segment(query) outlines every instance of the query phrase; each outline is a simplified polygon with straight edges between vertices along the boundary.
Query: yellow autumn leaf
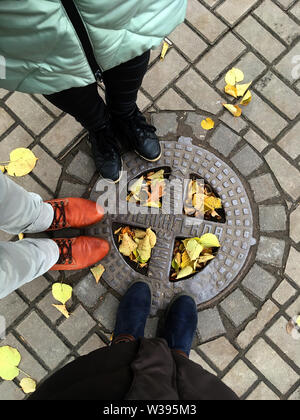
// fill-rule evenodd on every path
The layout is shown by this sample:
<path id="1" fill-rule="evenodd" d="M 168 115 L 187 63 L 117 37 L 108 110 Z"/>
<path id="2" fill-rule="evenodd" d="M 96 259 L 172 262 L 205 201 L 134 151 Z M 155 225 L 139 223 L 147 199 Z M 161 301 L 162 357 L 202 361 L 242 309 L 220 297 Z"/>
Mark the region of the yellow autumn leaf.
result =
<path id="1" fill-rule="evenodd" d="M 24 234 L 22 233 L 21 232 L 18 236 L 18 237 L 20 241 L 24 239 Z"/>
<path id="2" fill-rule="evenodd" d="M 105 269 L 103 265 L 101 264 L 97 266 L 90 269 L 95 279 L 97 284 L 98 284 L 102 276 L 105 271 Z"/>
<path id="3" fill-rule="evenodd" d="M 72 287 L 66 284 L 60 283 L 54 283 L 52 287 L 52 293 L 54 298 L 58 301 L 65 305 L 68 300 L 71 299 L 72 295 L 72 291 L 73 291 Z"/>
<path id="4" fill-rule="evenodd" d="M 215 125 L 215 123 L 211 118 L 207 118 L 201 122 L 201 126 L 204 130 L 208 130 L 206 131 L 213 129 Z"/>
<path id="5" fill-rule="evenodd" d="M 194 239 L 192 239 L 187 242 L 185 247 L 189 257 L 191 261 L 194 261 L 198 259 L 203 249 L 204 249 L 202 245 L 198 243 L 198 241 Z"/>
<path id="6" fill-rule="evenodd" d="M 218 239 L 216 235 L 209 233 L 202 235 L 200 239 L 200 242 L 204 248 L 210 248 L 219 247 L 221 246 Z"/>
<path id="7" fill-rule="evenodd" d="M 252 83 L 251 81 L 250 83 L 246 84 L 236 85 L 237 96 L 240 97 L 244 96 L 245 94 L 248 90 Z"/>
<path id="8" fill-rule="evenodd" d="M 20 386 L 25 394 L 27 394 L 32 393 L 36 391 L 36 383 L 33 379 L 29 378 L 25 378 L 20 381 Z"/>
<path id="9" fill-rule="evenodd" d="M 185 250 L 183 254 L 182 253 L 181 267 L 182 269 L 190 265 L 192 262 L 186 250 Z"/>
<path id="10" fill-rule="evenodd" d="M 164 180 L 164 175 L 165 171 L 163 170 L 164 169 L 160 170 L 156 172 L 152 175 L 148 176 L 147 179 L 152 180 Z"/>
<path id="11" fill-rule="evenodd" d="M 221 199 L 211 196 L 205 196 L 204 201 L 204 211 L 211 210 L 215 211 L 215 209 L 219 209 L 222 208 L 222 203 Z"/>
<path id="12" fill-rule="evenodd" d="M 296 322 L 299 327 L 300 327 L 300 316 L 298 317 Z"/>
<path id="13" fill-rule="evenodd" d="M 197 261 L 199 263 L 205 263 L 215 258 L 215 256 L 213 255 L 203 255 L 202 257 L 201 255 Z"/>
<path id="14" fill-rule="evenodd" d="M 194 271 L 192 267 L 190 266 L 186 266 L 188 267 L 183 268 L 178 274 L 176 278 L 177 280 L 182 279 L 192 274 L 193 274 Z"/>
<path id="15" fill-rule="evenodd" d="M 223 104 L 224 107 L 235 117 L 240 117 L 242 113 L 242 111 L 240 107 L 236 105 L 227 104 Z"/>
<path id="16" fill-rule="evenodd" d="M 235 86 L 238 83 L 244 80 L 244 74 L 241 70 L 236 68 L 232 68 L 232 69 L 228 71 L 225 77 L 225 82 L 229 85 Z"/>
<path id="17" fill-rule="evenodd" d="M 151 248 L 154 248 L 157 242 L 157 237 L 155 233 L 150 229 L 152 228 L 148 228 L 146 231 L 146 235 L 149 237 L 150 243 Z"/>
<path id="18" fill-rule="evenodd" d="M 150 202 L 152 201 L 145 203 L 144 206 L 146 207 L 157 208 L 161 208 L 162 206 L 161 202 L 160 201 L 158 202 L 152 202 L 154 201 Z"/>
<path id="19" fill-rule="evenodd" d="M 34 168 L 36 164 L 37 159 L 31 150 L 24 148 L 17 148 L 10 153 L 10 160 L 9 164 L 5 167 L 7 171 L 8 175 L 12 176 L 21 177 L 26 175 L 30 173 Z"/>
<path id="20" fill-rule="evenodd" d="M 252 99 L 252 95 L 250 91 L 248 91 L 242 99 L 240 103 L 240 105 L 246 106 L 250 103 Z"/>
<path id="21" fill-rule="evenodd" d="M 0 169 L 2 173 L 4 173 L 6 169 L 5 170 L 5 166 L 1 165 L 0 164 Z"/>
<path id="22" fill-rule="evenodd" d="M 228 84 L 225 87 L 225 93 L 226 93 L 234 97 L 235 98 L 239 97 L 238 96 L 237 88 L 235 86 Z"/>
<path id="23" fill-rule="evenodd" d="M 150 238 L 147 234 L 144 239 L 140 240 L 140 241 L 137 248 L 137 252 L 140 259 L 143 263 L 146 263 L 151 257 L 151 249 Z"/>
<path id="24" fill-rule="evenodd" d="M 144 178 L 143 176 L 140 178 L 135 182 L 131 185 L 129 189 L 134 196 L 134 197 L 138 199 L 138 197 L 141 191 L 142 186 L 144 182 Z"/>
<path id="25" fill-rule="evenodd" d="M 123 236 L 121 246 L 120 244 L 119 250 L 123 255 L 128 257 L 136 250 L 137 246 L 137 245 L 133 240 L 128 234 L 129 233 L 125 233 Z"/>
<path id="26" fill-rule="evenodd" d="M 11 381 L 16 378 L 19 374 L 20 372 L 18 368 L 18 364 L 19 365 L 21 360 L 21 356 L 17 349 L 13 348 L 9 346 L 5 346 L 0 348 L 0 377 L 4 380 Z"/>
<path id="27" fill-rule="evenodd" d="M 167 52 L 172 44 L 169 40 L 165 39 L 163 44 L 161 53 L 160 60 L 162 61 L 164 60 L 167 53 Z"/>
<path id="28" fill-rule="evenodd" d="M 53 308 L 54 307 L 60 312 L 68 319 L 70 316 L 70 315 L 65 305 L 60 305 L 52 304 Z"/>

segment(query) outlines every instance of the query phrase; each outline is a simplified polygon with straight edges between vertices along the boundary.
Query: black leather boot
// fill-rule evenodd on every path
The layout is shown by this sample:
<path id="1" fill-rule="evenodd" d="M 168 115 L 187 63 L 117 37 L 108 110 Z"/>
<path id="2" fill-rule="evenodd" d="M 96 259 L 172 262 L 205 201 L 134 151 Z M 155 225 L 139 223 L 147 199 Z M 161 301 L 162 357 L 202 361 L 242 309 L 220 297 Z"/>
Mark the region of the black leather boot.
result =
<path id="1" fill-rule="evenodd" d="M 125 119 L 118 117 L 113 117 L 113 123 L 117 133 L 120 143 L 125 142 L 130 145 L 133 150 L 141 157 L 146 160 L 151 162 L 155 162 L 159 160 L 161 156 L 161 147 L 157 136 L 155 127 L 147 123 L 146 119 L 137 107 L 135 112 L 132 116 Z"/>
<path id="2" fill-rule="evenodd" d="M 105 179 L 114 183 L 118 183 L 121 179 L 122 165 L 122 160 L 120 155 L 120 151 L 110 122 L 107 122 L 105 126 L 101 129 L 96 132 L 90 132 L 90 141 L 92 145 L 92 151 L 97 170 L 101 176 Z"/>

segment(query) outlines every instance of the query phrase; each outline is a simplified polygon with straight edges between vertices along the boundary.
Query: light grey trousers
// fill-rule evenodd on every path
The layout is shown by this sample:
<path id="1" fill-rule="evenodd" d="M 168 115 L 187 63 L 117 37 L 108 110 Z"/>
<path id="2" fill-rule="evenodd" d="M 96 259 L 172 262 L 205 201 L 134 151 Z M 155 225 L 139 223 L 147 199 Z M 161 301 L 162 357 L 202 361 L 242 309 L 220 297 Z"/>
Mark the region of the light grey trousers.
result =
<path id="1" fill-rule="evenodd" d="M 49 239 L 23 239 L 22 241 L 14 242 L 0 242 L 0 299 L 5 297 L 9 294 L 23 285 L 44 274 L 59 260 L 59 249 L 55 242 Z M 14 182 L 0 171 L 0 229 L 10 234 L 29 233 L 35 233 L 42 232 L 48 229 L 52 223 L 54 215 L 53 209 L 51 205 L 43 202 L 40 196 L 28 192 Z"/>

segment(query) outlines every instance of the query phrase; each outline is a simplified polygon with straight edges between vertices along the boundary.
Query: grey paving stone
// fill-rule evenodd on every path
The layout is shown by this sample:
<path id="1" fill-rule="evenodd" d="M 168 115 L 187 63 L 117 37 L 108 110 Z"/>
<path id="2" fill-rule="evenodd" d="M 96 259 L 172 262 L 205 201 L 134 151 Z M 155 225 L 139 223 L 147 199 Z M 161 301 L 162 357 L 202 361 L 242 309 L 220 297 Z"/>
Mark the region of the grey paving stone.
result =
<path id="1" fill-rule="evenodd" d="M 240 360 L 236 364 L 222 379 L 225 384 L 237 394 L 237 396 L 241 398 L 248 390 L 258 379 L 257 375 L 251 370 L 248 367 L 244 362 Z"/>
<path id="2" fill-rule="evenodd" d="M 189 98 L 202 110 L 213 114 L 217 114 L 221 109 L 223 109 L 221 97 L 192 69 L 191 68 L 188 72 L 177 81 L 176 86 Z"/>
<path id="3" fill-rule="evenodd" d="M 252 174 L 255 170 L 257 170 L 263 165 L 263 161 L 259 155 L 249 146 L 248 145 L 244 147 L 237 153 L 237 154 L 232 157 L 231 161 L 244 176 L 248 176 Z"/>
<path id="4" fill-rule="evenodd" d="M 300 125 L 300 121 L 279 141 L 278 145 L 293 159 L 297 159 L 300 154 L 300 144 L 299 139 Z"/>
<path id="5" fill-rule="evenodd" d="M 51 191 L 55 192 L 57 187 L 58 182 L 61 175 L 62 169 L 60 165 L 47 153 L 37 144 L 32 150 L 35 155 L 38 159 L 36 166 L 33 171 L 33 174 L 37 176 L 40 181 L 48 187 Z"/>
<path id="6" fill-rule="evenodd" d="M 80 301 L 82 303 L 89 308 L 93 308 L 100 300 L 100 297 L 104 295 L 108 290 L 100 283 L 97 284 L 94 277 L 92 273 L 90 273 L 82 279 L 73 289 L 74 293 Z"/>
<path id="7" fill-rule="evenodd" d="M 53 195 L 51 194 L 44 188 L 39 184 L 29 175 L 22 177 L 14 178 L 14 182 L 15 182 L 29 192 L 33 192 L 41 196 L 43 200 L 49 200 L 53 198 Z"/>
<path id="8" fill-rule="evenodd" d="M 275 106 L 291 119 L 295 119 L 300 112 L 300 97 L 293 91 L 284 83 L 272 72 L 268 72 L 263 78 L 259 80 L 255 86 L 257 90 Z"/>
<path id="9" fill-rule="evenodd" d="M 63 112 L 63 111 L 59 109 L 46 99 L 43 95 L 37 94 L 33 96 L 38 99 L 39 103 L 40 102 L 49 110 L 57 117 L 61 115 Z"/>
<path id="10" fill-rule="evenodd" d="M 264 301 L 271 290 L 274 286 L 276 282 L 276 278 L 267 271 L 262 268 L 256 264 L 250 269 L 250 270 L 244 279 L 242 285 L 256 297 L 260 300 Z"/>
<path id="11" fill-rule="evenodd" d="M 226 334 L 226 331 L 221 319 L 219 312 L 217 308 L 212 308 L 214 309 L 209 309 L 198 313 L 198 331 L 201 338 L 201 342 L 205 342 L 213 338 L 216 338 L 221 335 Z"/>
<path id="12" fill-rule="evenodd" d="M 202 121 L 207 118 L 207 117 L 198 114 L 194 112 L 188 112 L 187 115 L 186 119 L 185 124 L 191 127 L 194 135 L 195 136 L 199 139 L 204 140 L 206 140 L 205 139 L 207 135 L 207 131 L 202 128 L 201 125 Z"/>
<path id="13" fill-rule="evenodd" d="M 82 196 L 85 192 L 87 188 L 87 186 L 75 183 L 71 183 L 67 181 L 63 181 L 62 185 L 61 186 L 59 194 L 59 198 L 74 197 L 82 197 Z"/>
<path id="14" fill-rule="evenodd" d="M 283 258 L 285 247 L 285 241 L 283 240 L 271 237 L 267 237 L 261 236 L 258 248 L 256 259 L 264 263 L 280 267 L 282 266 Z"/>
<path id="15" fill-rule="evenodd" d="M 184 23 L 176 28 L 171 34 L 169 38 L 187 57 L 193 61 L 207 48 L 207 44 L 192 30 Z"/>
<path id="16" fill-rule="evenodd" d="M 287 315 L 291 318 L 295 316 L 296 315 L 300 314 L 300 295 L 294 302 L 294 303 L 290 305 L 286 311 Z"/>
<path id="17" fill-rule="evenodd" d="M 17 349 L 21 356 L 21 361 L 19 367 L 31 377 L 37 381 L 41 381 L 48 373 L 40 364 L 26 349 L 11 333 L 6 338 L 6 339 L 0 342 L 0 346 L 10 346 Z M 20 379 L 20 377 L 17 378 Z"/>
<path id="18" fill-rule="evenodd" d="M 0 300 L 0 315 L 5 318 L 6 328 L 7 328 L 25 311 L 28 307 L 28 305 L 14 292 L 15 293 L 12 293 L 6 297 Z"/>
<path id="19" fill-rule="evenodd" d="M 291 213 L 290 220 L 290 236 L 294 242 L 295 241 L 297 244 L 300 240 L 300 206 L 299 206 Z"/>
<path id="20" fill-rule="evenodd" d="M 11 117 L 7 112 L 7 111 L 2 108 L 0 108 L 0 135 L 4 134 L 14 123 L 14 121 Z"/>
<path id="21" fill-rule="evenodd" d="M 226 157 L 230 156 L 229 155 L 239 142 L 241 139 L 241 137 L 234 133 L 228 128 L 222 124 L 218 126 L 218 127 L 214 132 L 210 140 L 210 145 L 217 150 Z"/>
<path id="22" fill-rule="evenodd" d="M 270 174 L 267 174 L 254 178 L 249 181 L 255 197 L 255 201 L 259 203 L 270 199 L 274 197 L 279 197 L 280 193 L 276 187 L 273 180 L 271 175 Z"/>
<path id="23" fill-rule="evenodd" d="M 195 108 L 194 107 L 190 105 L 187 101 L 180 96 L 178 94 L 173 88 L 170 88 L 156 103 L 159 109 L 164 110 L 174 111 L 187 110 L 192 110 Z"/>
<path id="24" fill-rule="evenodd" d="M 106 347 L 106 344 L 101 340 L 97 334 L 93 334 L 80 348 L 78 351 L 78 353 L 82 356 L 86 355 L 101 348 Z"/>
<path id="25" fill-rule="evenodd" d="M 83 131 L 83 127 L 72 117 L 70 115 L 66 115 L 40 140 L 50 151 L 55 157 L 59 155 L 65 148 L 69 146 L 72 141 Z"/>
<path id="26" fill-rule="evenodd" d="M 27 126 L 31 130 L 37 135 L 41 133 L 46 127 L 50 125 L 53 120 L 53 118 L 46 112 L 28 95 L 19 92 L 15 92 L 9 98 L 6 103 L 10 108 Z"/>
<path id="27" fill-rule="evenodd" d="M 264 156 L 271 169 L 278 181 L 282 188 L 296 201 L 300 195 L 300 183 L 299 170 L 294 167 L 284 158 L 275 150 L 273 149 Z"/>
<path id="28" fill-rule="evenodd" d="M 32 347 L 35 352 L 39 355 L 47 366 L 51 369 L 55 369 L 66 357 L 69 353 L 69 349 L 65 345 L 57 336 L 41 319 L 35 312 L 31 312 L 18 326 L 16 329 L 19 334 L 23 337 L 26 343 Z"/>
<path id="29" fill-rule="evenodd" d="M 300 387 L 298 387 L 298 389 L 290 396 L 288 400 L 293 401 L 300 401 Z"/>
<path id="30" fill-rule="evenodd" d="M 111 332 L 114 330 L 117 312 L 119 305 L 119 301 L 113 295 L 109 293 L 105 298 L 102 304 L 98 307 L 94 313 L 94 317 L 109 331 Z"/>
<path id="31" fill-rule="evenodd" d="M 298 2 L 290 9 L 290 13 L 292 13 L 299 21 L 300 19 L 300 3 Z"/>
<path id="32" fill-rule="evenodd" d="M 245 0 L 242 2 L 238 0 L 227 0 L 219 6 L 216 10 L 229 24 L 233 25 L 243 16 L 256 4 L 258 0 Z"/>
<path id="33" fill-rule="evenodd" d="M 240 59 L 236 65 L 237 68 L 242 69 L 245 75 L 245 80 L 249 83 L 250 81 L 254 81 L 266 68 L 265 64 L 253 53 L 249 52 L 246 54 Z"/>
<path id="34" fill-rule="evenodd" d="M 300 34 L 300 27 L 285 13 L 274 3 L 270 0 L 266 0 L 254 11 L 255 15 L 262 19 L 267 26 L 268 26 L 280 37 L 288 44 L 291 44 L 295 38 L 297 38 Z"/>
<path id="35" fill-rule="evenodd" d="M 259 339 L 259 341 L 250 349 L 246 355 L 246 357 L 281 393 L 285 394 L 296 382 L 299 378 L 295 371 L 285 362 L 278 355 L 263 339 Z"/>
<path id="36" fill-rule="evenodd" d="M 62 317 L 62 314 L 54 307 L 52 305 L 57 303 L 54 298 L 51 291 L 37 304 L 37 309 L 38 307 L 49 320 L 54 324 L 55 324 L 58 319 Z"/>
<path id="37" fill-rule="evenodd" d="M 279 2 L 283 7 L 284 9 L 288 9 L 290 5 L 295 1 L 293 0 L 278 0 L 278 4 Z"/>
<path id="38" fill-rule="evenodd" d="M 158 325 L 159 319 L 158 317 L 153 317 L 155 318 L 148 318 L 145 328 L 145 338 L 154 338 L 156 337 Z"/>
<path id="39" fill-rule="evenodd" d="M 94 161 L 91 157 L 80 151 L 79 151 L 68 167 L 67 169 L 67 173 L 81 180 L 82 182 L 89 183 L 94 175 L 96 171 L 96 169 Z"/>
<path id="40" fill-rule="evenodd" d="M 175 49 L 171 49 L 171 51 L 167 55 L 164 61 L 160 61 L 153 66 L 148 72 L 144 78 L 143 87 L 152 97 L 156 97 L 167 85 L 176 79 L 179 75 L 189 64 L 177 53 Z"/>
<path id="41" fill-rule="evenodd" d="M 44 276 L 40 276 L 39 278 L 35 279 L 31 282 L 26 284 L 20 288 L 20 291 L 31 301 L 32 301 L 38 297 L 49 285 L 48 281 L 47 280 Z"/>
<path id="42" fill-rule="evenodd" d="M 282 231 L 286 230 L 287 226 L 287 218 L 286 214 L 285 207 L 281 205 L 271 205 L 267 206 L 263 205 L 264 206 L 259 206 L 259 222 L 261 230 L 265 232 Z"/>
<path id="43" fill-rule="evenodd" d="M 177 117 L 176 113 L 161 113 L 155 114 L 156 113 L 152 114 L 152 121 L 153 125 L 157 128 L 157 134 L 159 137 L 163 137 L 169 134 L 176 134 L 178 126 Z"/>
<path id="44" fill-rule="evenodd" d="M 280 399 L 275 393 L 262 382 L 255 389 L 247 398 L 248 401 L 279 401 Z"/>
<path id="45" fill-rule="evenodd" d="M 300 265 L 300 252 L 299 252 L 293 247 L 291 247 L 290 250 L 288 259 L 285 274 L 292 280 L 300 287 L 299 267 Z"/>
<path id="46" fill-rule="evenodd" d="M 258 312 L 257 317 L 246 326 L 245 330 L 240 333 L 236 340 L 237 344 L 243 349 L 245 349 L 262 331 L 265 327 L 273 318 L 279 310 L 277 306 L 273 302 L 269 300 L 264 305 L 260 311 Z"/>
<path id="47" fill-rule="evenodd" d="M 198 70 L 210 80 L 212 81 L 216 79 L 223 71 L 227 67 L 239 57 L 246 49 L 245 45 L 240 42 L 232 33 L 228 33 L 222 40 L 207 52 L 197 65 Z"/>
<path id="48" fill-rule="evenodd" d="M 71 343 L 71 344 L 75 345 L 85 337 L 89 332 L 96 324 L 96 323 L 92 318 L 80 304 L 71 314 L 70 318 L 64 320 L 62 324 L 57 328 Z"/>
<path id="49" fill-rule="evenodd" d="M 202 345 L 198 347 L 200 351 L 204 353 L 212 362 L 218 369 L 222 371 L 238 356 L 238 352 L 230 343 L 226 338 L 222 337 L 218 339 Z"/>
<path id="50" fill-rule="evenodd" d="M 285 280 L 283 280 L 283 281 L 278 287 L 275 291 L 272 296 L 280 305 L 284 305 L 288 300 L 296 294 L 296 290 Z"/>
<path id="51" fill-rule="evenodd" d="M 250 129 L 244 137 L 245 140 L 256 149 L 260 153 L 264 151 L 265 149 L 269 144 L 258 135 L 254 130 Z"/>
<path id="52" fill-rule="evenodd" d="M 285 49 L 284 45 L 280 42 L 268 31 L 259 23 L 251 16 L 249 16 L 242 21 L 240 25 L 236 29 L 237 33 L 255 49 L 265 58 L 272 63 Z"/>
<path id="53" fill-rule="evenodd" d="M 298 57 L 300 56 L 300 43 L 299 43 L 293 47 L 280 61 L 275 67 L 279 73 L 281 73 L 284 77 L 284 78 L 288 80 L 292 83 L 299 79 L 300 77 L 299 65 L 297 66 L 299 63 Z"/>
<path id="54" fill-rule="evenodd" d="M 190 354 L 190 360 L 199 365 L 208 372 L 216 376 L 216 371 L 211 368 L 198 353 L 194 350 L 192 350 Z"/>
<path id="55" fill-rule="evenodd" d="M 247 127 L 247 123 L 241 118 L 236 118 L 232 116 L 229 112 L 225 112 L 220 118 L 221 121 L 223 122 L 233 130 L 237 133 L 239 133 Z"/>
<path id="56" fill-rule="evenodd" d="M 292 337 L 288 335 L 286 331 L 287 321 L 283 316 L 265 333 L 277 346 L 286 355 L 300 368 L 300 354 L 299 347 L 292 338 Z"/>
<path id="57" fill-rule="evenodd" d="M 231 320 L 236 327 L 238 327 L 244 322 L 251 316 L 255 313 L 256 309 L 253 305 L 241 291 L 237 289 L 226 298 L 220 305 L 222 309 L 225 313 L 227 317 Z"/>
<path id="58" fill-rule="evenodd" d="M 252 103 L 248 106 L 243 109 L 243 114 L 269 137 L 273 139 L 287 126 L 287 122 L 277 113 L 265 102 L 252 91 Z M 268 122 L 266 125 L 266 121 Z"/>
<path id="59" fill-rule="evenodd" d="M 5 381 L 0 384 L 0 400 L 4 401 L 23 400 L 25 397 L 25 395 L 20 388 L 15 385 L 14 382 L 9 381 Z"/>
<path id="60" fill-rule="evenodd" d="M 212 43 L 225 31 L 227 27 L 213 14 L 196 0 L 189 0 L 188 3 L 186 19 L 202 34 Z"/>

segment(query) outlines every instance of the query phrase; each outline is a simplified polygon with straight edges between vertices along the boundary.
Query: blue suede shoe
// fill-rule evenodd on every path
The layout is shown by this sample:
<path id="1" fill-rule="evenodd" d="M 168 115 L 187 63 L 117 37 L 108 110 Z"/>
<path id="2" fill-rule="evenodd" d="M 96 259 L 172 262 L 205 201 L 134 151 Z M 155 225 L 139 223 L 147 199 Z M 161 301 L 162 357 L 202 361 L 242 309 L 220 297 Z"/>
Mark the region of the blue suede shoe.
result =
<path id="1" fill-rule="evenodd" d="M 192 297 L 185 295 L 179 295 L 172 301 L 167 313 L 164 330 L 163 338 L 165 338 L 170 348 L 184 353 L 189 356 L 196 331 L 197 328 L 198 318 L 196 303 Z"/>
<path id="2" fill-rule="evenodd" d="M 132 338 L 137 339 L 144 336 L 144 331 L 147 319 L 150 313 L 152 298 L 152 292 L 148 283 L 139 280 L 131 285 L 122 299 L 118 309 L 116 324 L 114 334 L 114 342 L 118 342 L 123 339 L 128 339 Z"/>

